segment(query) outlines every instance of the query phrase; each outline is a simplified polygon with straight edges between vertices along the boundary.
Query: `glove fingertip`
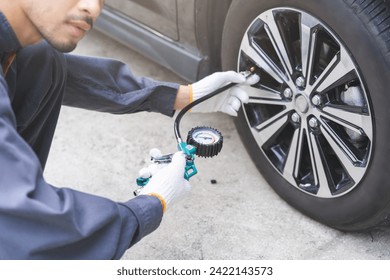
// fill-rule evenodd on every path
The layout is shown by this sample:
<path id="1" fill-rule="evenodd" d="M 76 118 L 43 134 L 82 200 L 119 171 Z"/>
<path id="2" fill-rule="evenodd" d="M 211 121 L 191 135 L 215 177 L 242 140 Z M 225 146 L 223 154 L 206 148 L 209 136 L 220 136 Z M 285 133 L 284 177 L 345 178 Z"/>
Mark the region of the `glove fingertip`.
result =
<path id="1" fill-rule="evenodd" d="M 152 157 L 160 157 L 162 156 L 162 152 L 158 149 L 156 148 L 154 148 L 150 150 L 149 155 Z"/>
<path id="2" fill-rule="evenodd" d="M 151 175 L 151 173 L 149 169 L 147 168 L 142 168 L 139 172 L 139 177 L 144 178 L 149 178 Z"/>
<path id="3" fill-rule="evenodd" d="M 227 74 L 230 81 L 230 82 L 237 83 L 242 83 L 246 81 L 245 77 L 239 73 L 238 73 L 234 71 L 227 71 L 226 74 Z"/>
<path id="4" fill-rule="evenodd" d="M 251 75 L 246 81 L 245 84 L 249 85 L 253 85 L 259 82 L 260 80 L 260 76 L 256 74 Z"/>
<path id="5" fill-rule="evenodd" d="M 233 110 L 237 112 L 240 108 L 241 107 L 241 103 L 239 99 L 235 98 L 234 98 L 231 102 L 230 104 Z"/>

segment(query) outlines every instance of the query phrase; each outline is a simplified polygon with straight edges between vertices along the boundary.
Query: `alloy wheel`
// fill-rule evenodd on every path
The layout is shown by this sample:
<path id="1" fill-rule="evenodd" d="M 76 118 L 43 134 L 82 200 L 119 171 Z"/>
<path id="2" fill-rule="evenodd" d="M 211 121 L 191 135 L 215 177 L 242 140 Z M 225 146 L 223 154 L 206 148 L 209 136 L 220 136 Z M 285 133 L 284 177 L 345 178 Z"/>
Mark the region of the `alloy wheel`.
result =
<path id="1" fill-rule="evenodd" d="M 344 195 L 357 187 L 367 170 L 372 150 L 374 124 L 370 107 L 369 94 L 366 89 L 364 80 L 349 50 L 333 31 L 317 18 L 303 11 L 289 8 L 278 8 L 269 10 L 261 14 L 250 24 L 241 43 L 238 70 L 242 71 L 256 65 L 261 79 L 260 83 L 247 89 L 251 100 L 243 108 L 247 123 L 261 151 L 279 174 L 293 186 L 306 193 L 320 198 L 332 198 Z"/>

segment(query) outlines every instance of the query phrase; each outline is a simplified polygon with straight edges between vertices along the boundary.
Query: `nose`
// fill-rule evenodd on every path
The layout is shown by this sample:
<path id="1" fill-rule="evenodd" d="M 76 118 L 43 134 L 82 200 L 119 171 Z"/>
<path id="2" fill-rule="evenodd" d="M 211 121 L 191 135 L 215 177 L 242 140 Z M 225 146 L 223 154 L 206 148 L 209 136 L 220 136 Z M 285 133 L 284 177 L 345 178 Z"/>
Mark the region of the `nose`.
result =
<path id="1" fill-rule="evenodd" d="M 95 22 L 96 19 L 100 14 L 102 10 L 103 6 L 103 1 L 99 0 L 83 0 L 79 1 L 79 9 L 86 13 L 91 17 L 92 17 Z"/>

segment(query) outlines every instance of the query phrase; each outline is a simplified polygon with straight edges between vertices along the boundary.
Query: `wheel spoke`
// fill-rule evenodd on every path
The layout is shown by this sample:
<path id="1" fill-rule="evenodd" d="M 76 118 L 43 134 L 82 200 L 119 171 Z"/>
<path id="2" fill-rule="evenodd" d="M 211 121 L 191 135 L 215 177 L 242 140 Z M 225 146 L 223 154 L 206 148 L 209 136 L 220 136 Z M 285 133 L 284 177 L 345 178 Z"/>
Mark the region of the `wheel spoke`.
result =
<path id="1" fill-rule="evenodd" d="M 314 173 L 315 183 L 319 188 L 317 194 L 317 196 L 322 197 L 330 197 L 332 196 L 331 191 L 329 187 L 329 183 L 327 177 L 326 178 L 326 173 L 319 147 L 315 135 L 312 133 L 310 133 L 309 142 L 309 149 L 312 161 L 313 173 Z"/>
<path id="2" fill-rule="evenodd" d="M 246 91 L 249 96 L 249 104 L 265 104 L 272 105 L 287 106 L 291 107 L 291 102 L 284 99 L 282 99 L 281 95 L 272 91 L 264 89 L 259 89 L 252 87 L 246 90 Z"/>
<path id="3" fill-rule="evenodd" d="M 312 90 L 313 89 L 321 93 L 322 92 L 329 88 L 342 78 L 348 74 L 355 69 L 354 65 L 351 59 L 344 48 L 341 48 L 338 54 L 335 55 L 329 64 L 321 74 L 320 76 L 315 82 L 312 86 Z"/>
<path id="4" fill-rule="evenodd" d="M 302 138 L 302 129 L 296 129 L 294 132 L 287 157 L 283 172 L 283 175 L 291 184 L 296 185 L 295 177 L 296 178 L 297 177 L 299 166 L 300 156 L 303 143 Z"/>
<path id="5" fill-rule="evenodd" d="M 315 47 L 317 38 L 317 34 L 315 31 L 315 27 L 320 24 L 318 21 L 306 14 L 302 14 L 301 19 L 301 48 L 302 68 L 302 72 L 307 81 L 308 81 L 313 69 L 314 63 L 314 59 Z"/>
<path id="6" fill-rule="evenodd" d="M 260 146 L 266 142 L 281 129 L 288 121 L 288 117 L 287 112 L 285 109 L 271 118 L 265 121 L 256 127 L 254 128 L 255 132 L 254 134 L 257 142 L 261 145 Z"/>
<path id="7" fill-rule="evenodd" d="M 273 91 L 269 89 L 261 88 L 250 87 L 246 87 L 245 90 L 249 97 L 249 98 L 254 99 L 258 98 L 265 99 L 278 100 L 282 100 L 282 98 L 279 92 Z"/>
<path id="8" fill-rule="evenodd" d="M 344 155 L 345 153 L 352 162 L 357 162 L 357 158 L 356 158 L 351 150 L 346 146 L 344 142 L 339 136 L 327 123 L 323 122 L 322 123 L 323 127 L 324 125 L 324 130 L 326 131 L 326 135 L 332 138 L 329 139 L 332 139 L 332 143 L 336 144 Z"/>
<path id="9" fill-rule="evenodd" d="M 275 100 L 271 99 L 255 98 L 257 99 L 250 98 L 248 104 L 263 104 L 272 105 L 288 107 L 289 109 L 293 108 L 291 106 L 291 102 L 288 102 L 284 100 Z"/>
<path id="10" fill-rule="evenodd" d="M 323 107 L 323 116 L 332 121 L 357 133 L 361 135 L 365 135 L 372 141 L 372 132 L 371 117 L 367 115 L 360 113 L 355 113 L 329 106 Z"/>
<path id="11" fill-rule="evenodd" d="M 355 156 L 350 150 L 338 136 L 326 123 L 322 123 L 321 131 L 329 144 L 348 173 L 357 183 L 361 179 L 363 175 L 362 168 L 355 165 L 358 160 Z"/>
<path id="12" fill-rule="evenodd" d="M 291 78 L 293 71 L 291 63 L 285 47 L 285 45 L 278 27 L 276 23 L 275 18 L 272 11 L 267 11 L 260 16 L 261 19 L 266 23 L 265 28 L 266 31 L 278 56 L 282 63 L 286 73 L 289 73 Z"/>
<path id="13" fill-rule="evenodd" d="M 256 63 L 258 67 L 264 70 L 279 83 L 288 82 L 288 78 L 277 66 L 265 53 L 253 40 L 248 37 L 246 37 L 243 41 L 241 45 L 242 50 L 252 61 Z"/>

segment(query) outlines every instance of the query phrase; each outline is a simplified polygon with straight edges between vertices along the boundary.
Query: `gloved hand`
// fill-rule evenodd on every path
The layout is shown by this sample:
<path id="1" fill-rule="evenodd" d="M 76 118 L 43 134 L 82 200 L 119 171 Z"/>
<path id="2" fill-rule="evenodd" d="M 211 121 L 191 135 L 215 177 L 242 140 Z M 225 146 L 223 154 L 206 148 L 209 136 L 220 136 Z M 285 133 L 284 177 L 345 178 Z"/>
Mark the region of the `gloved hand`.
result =
<path id="1" fill-rule="evenodd" d="M 246 87 L 257 83 L 260 79 L 259 75 L 253 74 L 247 79 L 241 74 L 234 71 L 228 71 L 226 72 L 218 72 L 214 73 L 191 85 L 190 84 L 192 101 L 194 101 L 226 85 L 230 83 L 236 83 L 240 84 L 229 89 L 195 106 L 190 110 L 193 112 L 200 112 L 204 113 L 209 112 L 216 112 L 218 111 L 226 113 L 232 116 L 237 116 L 237 113 L 240 108 L 242 103 L 248 103 L 249 97 L 245 89 Z"/>
<path id="2" fill-rule="evenodd" d="M 167 165 L 168 164 L 160 163 L 152 163 L 154 164 L 150 164 L 148 167 L 142 168 L 139 172 L 139 177 L 144 178 L 149 178 L 151 177 L 161 169 Z M 155 148 L 154 148 L 149 151 L 149 153 L 150 159 L 154 158 L 158 158 L 162 156 L 163 155 L 161 151 L 159 149 Z"/>
<path id="3" fill-rule="evenodd" d="M 189 193 L 191 188 L 189 182 L 184 177 L 185 168 L 186 162 L 184 153 L 180 151 L 174 154 L 171 163 L 162 165 L 158 164 L 151 164 L 147 170 L 141 168 L 140 175 L 145 176 L 149 175 L 152 176 L 148 183 L 143 187 L 139 193 L 139 195 L 152 195 L 158 197 L 162 204 L 164 212 L 187 194 Z"/>

